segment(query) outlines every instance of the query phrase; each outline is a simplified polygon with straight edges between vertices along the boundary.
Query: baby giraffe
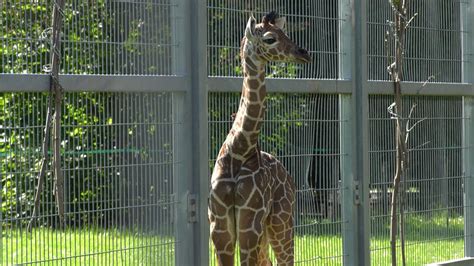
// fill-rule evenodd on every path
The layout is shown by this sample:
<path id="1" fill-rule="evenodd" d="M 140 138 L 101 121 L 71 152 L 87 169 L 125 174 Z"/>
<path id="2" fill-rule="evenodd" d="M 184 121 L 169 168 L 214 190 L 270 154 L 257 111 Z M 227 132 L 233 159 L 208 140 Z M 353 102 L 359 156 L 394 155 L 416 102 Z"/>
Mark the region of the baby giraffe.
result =
<path id="1" fill-rule="evenodd" d="M 240 52 L 244 76 L 240 104 L 231 129 L 219 152 L 211 179 L 211 187 L 208 212 L 211 238 L 214 244 L 219 266 L 234 266 L 234 254 L 237 242 L 239 244 L 241 265 L 271 265 L 268 253 L 270 244 L 275 254 L 278 265 L 294 265 L 293 218 L 293 209 L 295 198 L 295 187 L 293 179 L 279 161 L 271 155 L 260 150 L 257 143 L 265 111 L 265 67 L 268 62 L 277 61 L 308 63 L 311 59 L 307 51 L 297 46 L 282 30 L 286 21 L 284 17 L 278 18 L 274 11 L 263 17 L 261 23 L 257 24 L 253 15 L 249 18 L 241 44 Z"/>

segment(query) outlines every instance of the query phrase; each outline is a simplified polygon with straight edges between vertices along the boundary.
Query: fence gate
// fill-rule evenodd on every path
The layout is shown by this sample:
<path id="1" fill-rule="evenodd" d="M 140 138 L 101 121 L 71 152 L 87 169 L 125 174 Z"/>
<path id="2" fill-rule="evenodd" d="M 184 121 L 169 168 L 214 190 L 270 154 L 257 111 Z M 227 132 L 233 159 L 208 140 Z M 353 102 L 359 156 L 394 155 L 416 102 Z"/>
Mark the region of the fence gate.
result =
<path id="1" fill-rule="evenodd" d="M 36 189 L 49 93 L 49 76 L 44 72 L 50 61 L 50 30 L 53 1 L 8 0 L 0 2 L 0 206 L 0 265 L 216 265 L 207 222 L 207 200 L 210 175 L 219 149 L 231 125 L 231 114 L 237 110 L 242 83 L 239 50 L 246 21 L 251 14 L 258 18 L 273 10 L 287 17 L 287 32 L 291 39 L 309 50 L 313 63 L 304 66 L 287 63 L 273 63 L 268 66 L 266 114 L 260 140 L 262 149 L 278 157 L 294 178 L 297 186 L 295 220 L 295 261 L 301 265 L 390 265 L 389 221 L 395 153 L 394 123 L 386 109 L 393 102 L 384 41 L 392 11 L 387 0 L 220 1 L 216 0 L 65 0 L 60 82 L 65 91 L 62 107 L 61 164 L 65 182 L 64 199 L 66 228 L 60 229 L 53 189 L 54 178 L 50 164 L 47 172 L 36 226 L 28 232 Z M 474 67 L 474 2 L 459 0 L 410 0 L 409 15 L 417 14 L 408 30 L 403 89 L 405 114 L 414 103 L 413 122 L 423 120 L 409 136 L 410 164 L 403 186 L 407 264 L 419 265 L 474 255 L 474 181 Z"/>

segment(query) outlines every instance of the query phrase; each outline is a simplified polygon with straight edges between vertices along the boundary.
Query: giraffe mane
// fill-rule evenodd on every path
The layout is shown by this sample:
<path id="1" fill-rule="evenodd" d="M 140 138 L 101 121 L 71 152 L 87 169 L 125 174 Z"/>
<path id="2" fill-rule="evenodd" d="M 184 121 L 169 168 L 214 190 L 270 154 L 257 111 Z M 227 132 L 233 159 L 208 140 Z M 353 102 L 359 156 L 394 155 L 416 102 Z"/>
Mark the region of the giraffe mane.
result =
<path id="1" fill-rule="evenodd" d="M 274 24 L 275 24 L 275 21 L 278 16 L 277 12 L 273 11 L 271 11 L 271 12 L 265 15 L 262 19 L 262 23 L 267 24 L 267 23 Z"/>

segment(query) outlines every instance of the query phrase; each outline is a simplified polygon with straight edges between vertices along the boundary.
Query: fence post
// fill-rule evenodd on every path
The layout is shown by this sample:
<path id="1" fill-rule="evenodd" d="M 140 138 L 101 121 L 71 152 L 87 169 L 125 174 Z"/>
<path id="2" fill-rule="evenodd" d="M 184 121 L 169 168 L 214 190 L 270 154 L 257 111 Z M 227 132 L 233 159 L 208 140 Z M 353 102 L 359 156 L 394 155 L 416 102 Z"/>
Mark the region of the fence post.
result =
<path id="1" fill-rule="evenodd" d="M 340 129 L 341 161 L 341 171 L 343 203 L 343 235 L 344 265 L 370 265 L 369 187 L 368 144 L 368 107 L 367 78 L 366 37 L 366 0 L 339 0 L 340 5 L 339 16 L 341 20 L 339 28 L 339 39 L 340 51 L 339 66 L 340 79 L 352 79 L 352 95 L 340 95 L 340 115 L 341 125 Z"/>
<path id="2" fill-rule="evenodd" d="M 189 47 L 188 68 L 188 75 L 190 75 L 191 89 L 188 102 L 191 107 L 191 129 L 189 133 L 192 140 L 192 183 L 193 193 L 196 197 L 196 223 L 194 223 L 194 237 L 193 241 L 194 255 L 193 265 L 197 265 L 205 266 L 209 265 L 209 225 L 207 215 L 207 210 L 209 187 L 208 134 L 208 100 L 207 75 L 207 0 L 188 0 L 188 9 L 184 16 L 190 19 L 188 25 L 189 34 L 186 43 Z"/>
<path id="3" fill-rule="evenodd" d="M 340 152 L 341 186 L 342 222 L 343 255 L 344 253 L 343 262 L 344 265 L 355 265 L 357 254 L 355 229 L 356 211 L 354 191 L 354 184 L 352 168 L 352 131 L 353 127 L 352 123 L 351 96 L 350 94 L 340 94 L 339 99 L 339 111 L 340 131 L 339 135 L 340 139 Z"/>
<path id="4" fill-rule="evenodd" d="M 191 161 L 189 149 L 191 146 L 191 139 L 187 134 L 191 128 L 190 124 L 191 122 L 188 118 L 191 111 L 186 107 L 187 93 L 173 93 L 172 97 L 173 119 L 172 117 L 173 127 L 173 176 L 174 174 L 173 187 L 174 201 L 177 202 L 176 207 L 176 219 L 174 220 L 175 228 L 175 265 L 193 265 L 193 241 L 194 218 L 191 214 L 189 208 L 189 200 L 193 198 L 192 194 L 191 178 L 192 174 L 188 165 Z"/>
<path id="5" fill-rule="evenodd" d="M 186 5 L 185 0 L 173 0 L 170 7 L 171 29 L 171 55 L 172 59 L 171 61 L 172 65 L 171 74 L 180 76 L 185 75 L 186 71 L 186 61 L 185 54 L 183 50 L 187 48 L 185 41 L 186 36 L 184 30 L 189 18 L 186 18 L 183 14 L 186 9 Z"/>
<path id="6" fill-rule="evenodd" d="M 463 135 L 462 140 L 463 154 L 462 158 L 464 182 L 464 206 L 465 252 L 465 257 L 474 257 L 474 168 L 474 97 L 463 96 Z M 473 65 L 474 39 L 474 35 L 472 31 L 474 30 L 474 1 L 460 1 L 462 48 L 462 82 L 472 84 L 474 80 L 473 73 L 474 69 Z"/>
<path id="7" fill-rule="evenodd" d="M 207 31 L 206 0 L 173 0 L 171 16 L 173 23 L 173 74 L 184 77 L 185 83 L 185 93 L 173 93 L 174 123 L 179 122 L 179 124 L 175 124 L 174 139 L 176 161 L 174 170 L 175 180 L 175 193 L 178 202 L 175 233 L 176 237 L 175 265 L 209 265 L 209 229 L 207 218 L 208 177 L 207 90 L 206 84 L 207 78 Z"/>
<path id="8" fill-rule="evenodd" d="M 341 188 L 342 220 L 343 258 L 343 265 L 349 265 L 356 262 L 356 243 L 354 227 L 355 214 L 353 177 L 352 172 L 352 143 L 351 138 L 353 125 L 351 123 L 352 119 L 351 114 L 351 94 L 340 94 L 339 99 L 339 112 L 340 130 L 339 134 L 340 140 L 340 150 Z M 338 39 L 338 47 L 339 51 L 338 62 L 339 79 L 348 80 L 352 79 L 352 20 L 352 8 L 350 0 L 339 0 L 338 7 L 339 5 L 338 16 L 339 20 Z"/>
<path id="9" fill-rule="evenodd" d="M 474 179 L 473 181 L 474 175 L 474 97 L 464 97 L 463 100 L 463 149 L 463 164 L 464 186 L 464 200 L 465 234 L 465 257 L 474 257 Z"/>
<path id="10" fill-rule="evenodd" d="M 188 133 L 191 129 L 191 122 L 190 117 L 192 112 L 191 108 L 189 95 L 191 90 L 186 88 L 185 93 L 172 93 L 172 106 L 173 114 L 172 118 L 173 126 L 173 192 L 176 204 L 176 214 L 173 220 L 174 225 L 175 243 L 174 265 L 192 265 L 194 260 L 194 231 L 193 218 L 190 214 L 190 209 L 189 200 L 193 197 L 192 190 L 192 170 L 191 166 L 192 162 L 191 153 L 192 138 Z M 184 75 L 189 70 L 186 58 L 190 56 L 187 54 L 189 47 L 186 41 L 189 18 L 184 14 L 188 8 L 188 0 L 172 0 L 170 8 L 171 36 L 172 75 L 182 76 L 187 81 L 186 84 L 190 87 L 190 78 Z"/>

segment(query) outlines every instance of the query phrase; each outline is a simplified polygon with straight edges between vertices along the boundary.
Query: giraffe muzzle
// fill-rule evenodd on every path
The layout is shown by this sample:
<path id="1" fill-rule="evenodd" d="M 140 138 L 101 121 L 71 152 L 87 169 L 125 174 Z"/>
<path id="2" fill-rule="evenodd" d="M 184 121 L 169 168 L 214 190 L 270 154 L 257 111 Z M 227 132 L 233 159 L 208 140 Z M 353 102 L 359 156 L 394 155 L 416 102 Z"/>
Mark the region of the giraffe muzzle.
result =
<path id="1" fill-rule="evenodd" d="M 311 62 L 311 57 L 306 49 L 300 48 L 298 48 L 295 53 L 295 61 L 298 63 L 303 63 L 303 64 Z"/>

